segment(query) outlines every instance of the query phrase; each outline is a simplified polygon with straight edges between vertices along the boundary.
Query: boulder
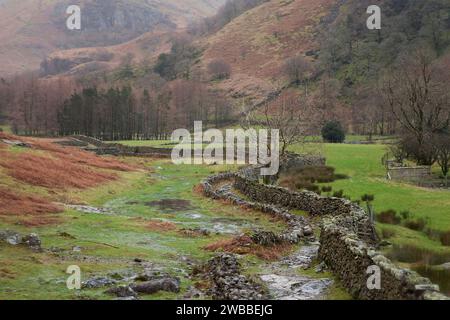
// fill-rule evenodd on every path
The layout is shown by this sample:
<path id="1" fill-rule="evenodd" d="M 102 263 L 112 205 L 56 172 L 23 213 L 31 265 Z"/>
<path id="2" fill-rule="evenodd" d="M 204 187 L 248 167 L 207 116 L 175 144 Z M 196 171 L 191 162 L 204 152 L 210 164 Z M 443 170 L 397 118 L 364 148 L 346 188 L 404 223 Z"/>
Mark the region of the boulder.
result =
<path id="1" fill-rule="evenodd" d="M 105 293 L 116 296 L 122 300 L 126 299 L 127 300 L 135 300 L 137 296 L 137 293 L 129 286 L 119 286 L 112 288 L 108 289 Z"/>
<path id="2" fill-rule="evenodd" d="M 23 245 L 28 247 L 33 250 L 38 251 L 42 250 L 41 249 L 41 241 L 38 235 L 33 233 L 28 235 L 23 236 L 19 233 L 13 231 L 8 230 L 4 231 L 0 231 L 0 241 L 4 241 L 8 244 L 15 246 L 19 245 Z"/>
<path id="3" fill-rule="evenodd" d="M 162 291 L 177 293 L 181 292 L 180 291 L 180 282 L 178 278 L 173 278 L 169 277 L 171 278 L 166 278 L 158 279 L 140 283 L 138 283 L 131 285 L 131 289 L 138 293 L 147 294 L 153 294 Z"/>
<path id="4" fill-rule="evenodd" d="M 23 239 L 22 240 L 25 245 L 34 250 L 41 250 L 41 241 L 38 235 L 33 233 L 23 237 Z"/>
<path id="5" fill-rule="evenodd" d="M 104 287 L 116 284 L 116 281 L 108 277 L 96 277 L 89 279 L 81 284 L 84 289 L 85 288 L 89 289 L 98 288 Z"/>

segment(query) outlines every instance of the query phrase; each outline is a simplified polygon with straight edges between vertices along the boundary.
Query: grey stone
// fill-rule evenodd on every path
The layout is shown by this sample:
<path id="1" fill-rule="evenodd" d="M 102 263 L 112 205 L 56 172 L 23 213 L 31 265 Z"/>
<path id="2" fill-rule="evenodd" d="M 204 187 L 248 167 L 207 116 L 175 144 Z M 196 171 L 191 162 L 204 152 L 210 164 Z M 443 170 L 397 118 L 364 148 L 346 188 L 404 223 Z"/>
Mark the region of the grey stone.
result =
<path id="1" fill-rule="evenodd" d="M 153 294 L 162 291 L 178 293 L 180 292 L 180 283 L 179 279 L 175 278 L 162 278 L 141 283 L 131 284 L 131 288 L 136 292 L 144 294 Z"/>
<path id="2" fill-rule="evenodd" d="M 137 293 L 129 286 L 120 286 L 112 288 L 111 288 L 106 291 L 105 293 L 112 295 L 114 295 L 120 298 L 128 300 L 135 300 L 137 295 Z"/>
<path id="3" fill-rule="evenodd" d="M 89 289 L 98 288 L 104 287 L 116 284 L 117 282 L 114 280 L 108 277 L 96 277 L 89 279 L 81 284 L 84 289 L 85 288 Z"/>

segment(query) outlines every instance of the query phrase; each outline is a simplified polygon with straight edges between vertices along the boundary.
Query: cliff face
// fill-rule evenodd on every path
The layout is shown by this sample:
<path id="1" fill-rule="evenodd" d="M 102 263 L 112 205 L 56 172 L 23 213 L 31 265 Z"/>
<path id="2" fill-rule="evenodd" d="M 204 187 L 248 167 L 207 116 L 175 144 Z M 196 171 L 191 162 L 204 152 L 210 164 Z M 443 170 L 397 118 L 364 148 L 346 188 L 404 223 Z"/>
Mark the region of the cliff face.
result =
<path id="1" fill-rule="evenodd" d="M 52 22 L 56 28 L 65 34 L 66 39 L 66 48 L 83 47 L 115 45 L 132 39 L 146 32 L 152 31 L 157 28 L 172 30 L 176 28 L 176 24 L 171 21 L 166 13 L 161 12 L 159 9 L 151 4 L 134 2 L 127 0 L 101 0 L 93 1 L 91 0 L 84 3 L 81 7 L 81 30 L 77 32 L 68 30 L 65 25 L 65 14 L 66 8 L 70 5 L 70 1 L 64 1 L 57 4 L 54 8 L 52 14 Z"/>

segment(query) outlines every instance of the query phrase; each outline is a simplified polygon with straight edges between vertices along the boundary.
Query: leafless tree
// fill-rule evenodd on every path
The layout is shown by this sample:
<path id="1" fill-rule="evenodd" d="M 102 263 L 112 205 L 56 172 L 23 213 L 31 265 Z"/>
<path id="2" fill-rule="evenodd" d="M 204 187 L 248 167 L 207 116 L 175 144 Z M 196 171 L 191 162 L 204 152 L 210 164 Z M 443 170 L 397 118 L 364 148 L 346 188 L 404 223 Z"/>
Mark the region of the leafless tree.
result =
<path id="1" fill-rule="evenodd" d="M 448 91 L 443 82 L 438 80 L 438 74 L 443 71 L 436 69 L 432 62 L 433 54 L 426 50 L 418 50 L 411 56 L 402 59 L 398 65 L 384 81 L 382 92 L 386 102 L 389 107 L 392 114 L 400 124 L 403 130 L 403 135 L 408 138 L 407 140 L 410 146 L 414 146 L 413 155 L 419 164 L 430 165 L 436 161 L 435 154 L 430 153 L 429 145 L 433 135 L 449 128 L 450 120 L 450 113 Z"/>
<path id="2" fill-rule="evenodd" d="M 303 57 L 298 55 L 288 59 L 284 64 L 282 68 L 284 73 L 288 76 L 290 82 L 297 86 L 304 85 L 305 87 L 305 95 L 308 96 L 308 82 L 312 75 L 314 71 L 312 65 Z"/>
<path id="3" fill-rule="evenodd" d="M 263 126 L 269 129 L 279 129 L 281 147 L 280 150 L 282 156 L 287 152 L 289 147 L 298 143 L 304 142 L 307 135 L 309 133 L 315 122 L 315 114 L 310 106 L 306 102 L 301 100 L 297 95 L 288 93 L 280 97 L 278 101 L 272 104 L 266 104 L 264 108 L 264 118 L 262 122 Z"/>

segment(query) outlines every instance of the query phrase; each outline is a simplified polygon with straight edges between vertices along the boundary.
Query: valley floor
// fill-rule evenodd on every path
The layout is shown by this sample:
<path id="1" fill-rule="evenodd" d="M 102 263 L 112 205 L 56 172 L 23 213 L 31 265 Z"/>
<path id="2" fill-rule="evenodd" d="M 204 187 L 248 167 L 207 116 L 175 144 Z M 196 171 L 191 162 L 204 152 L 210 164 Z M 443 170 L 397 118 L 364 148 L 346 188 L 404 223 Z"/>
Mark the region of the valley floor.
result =
<path id="1" fill-rule="evenodd" d="M 191 275 L 193 269 L 207 261 L 216 254 L 213 249 L 243 233 L 259 230 L 279 232 L 285 228 L 285 224 L 262 213 L 205 198 L 196 187 L 205 177 L 236 167 L 214 166 L 176 166 L 166 160 L 131 158 L 120 158 L 121 162 L 136 170 L 125 170 L 112 174 L 108 168 L 95 173 L 107 181 L 87 188 L 64 188 L 56 190 L 50 187 L 38 186 L 12 178 L 8 170 L 0 166 L 0 188 L 51 198 L 58 205 L 66 205 L 62 212 L 48 215 L 43 212 L 40 216 L 0 214 L 0 230 L 11 230 L 24 234 L 37 233 L 42 241 L 43 252 L 34 252 L 27 248 L 0 243 L 0 299 L 112 299 L 116 297 L 104 293 L 108 286 L 96 286 L 76 291 L 67 290 L 67 268 L 72 265 L 80 266 L 84 283 L 98 283 L 105 279 L 119 283 L 124 282 L 144 272 L 167 274 L 181 279 L 181 293 L 161 292 L 140 297 L 146 299 L 165 299 L 198 298 L 198 288 L 202 289 L 206 284 Z M 326 155 L 328 164 L 336 168 L 337 173 L 346 174 L 350 178 L 330 183 L 334 190 L 341 190 L 354 201 L 367 193 L 375 195 L 374 205 L 376 212 L 390 209 L 409 210 L 417 217 L 427 217 L 428 227 L 440 231 L 450 230 L 450 203 L 447 191 L 422 189 L 411 185 L 386 181 L 380 160 L 386 150 L 384 145 L 308 145 L 313 148 L 319 149 Z M 306 289 L 309 284 L 325 284 L 325 291 L 312 296 L 298 296 L 296 298 L 351 299 L 331 273 L 315 273 L 317 262 L 309 244 L 291 247 L 283 252 L 257 252 L 240 257 L 244 274 L 257 279 L 277 296 L 282 297 L 293 283 L 303 283 Z M 376 229 L 383 235 L 390 231 L 388 241 L 393 244 L 385 252 L 401 265 L 414 268 L 441 285 L 444 292 L 449 292 L 449 270 L 435 270 L 431 267 L 450 261 L 450 248 L 424 232 L 411 230 L 401 225 L 378 224 Z M 8 157 L 19 157 L 29 153 L 35 156 L 45 155 L 47 150 L 32 151 L 18 147 L 8 147 Z M 309 265 L 294 263 L 300 259 L 313 259 Z M 298 146 L 291 150 L 302 153 L 304 147 Z M 162 146 L 168 142 L 150 142 Z M 18 177 L 29 180 L 30 176 Z"/>
<path id="2" fill-rule="evenodd" d="M 227 168 L 219 166 L 175 166 L 165 160 L 121 159 L 132 165 L 139 165 L 143 170 L 122 173 L 119 180 L 82 191 L 71 191 L 67 193 L 67 203 L 76 204 L 57 215 L 61 218 L 58 223 L 31 227 L 18 225 L 9 217 L 8 221 L 0 220 L 0 230 L 11 230 L 26 234 L 33 232 L 41 236 L 43 252 L 33 252 L 23 247 L 0 244 L 0 299 L 113 299 L 113 296 L 105 294 L 107 287 L 87 288 L 77 291 L 67 290 L 66 283 L 68 276 L 65 272 L 68 266 L 76 265 L 81 268 L 83 283 L 95 283 L 105 278 L 119 283 L 145 271 L 170 275 L 181 278 L 181 290 L 179 294 L 163 292 L 140 297 L 146 299 L 178 299 L 191 296 L 195 286 L 201 287 L 202 282 L 190 276 L 193 266 L 204 263 L 216 253 L 207 250 L 206 246 L 229 239 L 251 230 L 269 230 L 277 232 L 285 228 L 285 224 L 259 212 L 251 211 L 205 198 L 194 189 L 202 179 Z M 348 295 L 339 287 L 339 281 L 333 281 L 331 274 L 316 274 L 312 271 L 305 271 L 301 265 L 289 269 L 289 277 L 285 278 L 287 282 L 300 279 L 321 283 L 323 277 L 328 280 L 325 293 L 308 297 L 313 298 L 349 299 Z M 240 261 L 246 274 L 255 278 L 267 271 L 269 267 L 273 276 L 273 269 L 286 268 L 272 261 L 253 255 L 244 255 Z M 287 257 L 302 253 L 301 246 L 284 253 Z M 276 280 L 270 277 L 266 279 L 269 285 Z"/>

